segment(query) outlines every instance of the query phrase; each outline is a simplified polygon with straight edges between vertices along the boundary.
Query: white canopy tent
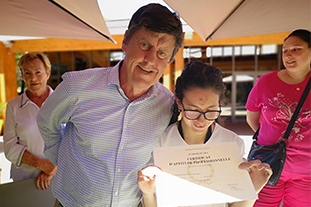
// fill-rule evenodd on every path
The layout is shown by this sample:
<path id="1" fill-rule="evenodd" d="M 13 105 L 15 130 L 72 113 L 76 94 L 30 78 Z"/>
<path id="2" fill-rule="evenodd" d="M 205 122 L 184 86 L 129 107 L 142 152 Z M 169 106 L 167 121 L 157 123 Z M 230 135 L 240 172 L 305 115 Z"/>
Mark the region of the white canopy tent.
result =
<path id="1" fill-rule="evenodd" d="M 23 39 L 18 36 L 26 36 L 34 38 L 42 37 L 53 38 L 96 40 L 110 41 L 114 42 L 108 30 L 98 5 L 97 0 L 90 0 L 86 1 L 82 0 L 5 0 L 0 0 L 0 35 L 5 35 L 7 39 L 11 36 L 16 36 L 15 39 Z"/>
<path id="2" fill-rule="evenodd" d="M 203 40 L 207 41 L 211 39 L 217 39 L 235 37 L 257 35 L 274 33 L 289 32 L 299 28 L 307 29 L 311 29 L 311 0 L 226 0 L 177 0 L 164 0 L 167 4 L 181 16 Z"/>

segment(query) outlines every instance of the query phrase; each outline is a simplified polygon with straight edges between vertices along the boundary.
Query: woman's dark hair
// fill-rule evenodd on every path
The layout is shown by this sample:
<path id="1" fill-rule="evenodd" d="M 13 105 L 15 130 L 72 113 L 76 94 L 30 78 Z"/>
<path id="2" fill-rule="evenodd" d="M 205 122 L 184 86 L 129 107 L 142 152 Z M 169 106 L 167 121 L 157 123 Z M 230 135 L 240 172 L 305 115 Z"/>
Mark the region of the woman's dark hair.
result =
<path id="1" fill-rule="evenodd" d="M 311 32 L 307 30 L 303 29 L 298 29 L 294 31 L 288 35 L 289 36 L 285 38 L 284 41 L 284 42 L 290 37 L 295 36 L 293 37 L 298 37 L 308 44 L 308 47 L 311 48 Z"/>
<path id="2" fill-rule="evenodd" d="M 183 46 L 183 37 L 182 24 L 178 15 L 170 11 L 164 6 L 155 3 L 151 3 L 140 8 L 134 13 L 129 23 L 128 30 L 124 38 L 124 42 L 127 43 L 133 35 L 136 32 L 144 27 L 146 29 L 153 32 L 160 33 L 165 33 L 171 35 L 175 37 L 175 43 L 173 53 L 169 61 L 172 62 L 175 56 L 179 49 L 179 48 Z"/>
<path id="3" fill-rule="evenodd" d="M 185 91 L 191 88 L 212 89 L 219 95 L 219 100 L 221 101 L 225 98 L 224 93 L 226 88 L 222 80 L 222 73 L 220 69 L 208 64 L 196 61 L 193 61 L 186 65 L 181 75 L 177 79 L 175 87 L 175 95 L 181 102 L 184 97 Z M 175 100 L 173 111 L 173 115 L 171 121 L 172 124 L 177 121 L 179 114 L 178 106 Z"/>

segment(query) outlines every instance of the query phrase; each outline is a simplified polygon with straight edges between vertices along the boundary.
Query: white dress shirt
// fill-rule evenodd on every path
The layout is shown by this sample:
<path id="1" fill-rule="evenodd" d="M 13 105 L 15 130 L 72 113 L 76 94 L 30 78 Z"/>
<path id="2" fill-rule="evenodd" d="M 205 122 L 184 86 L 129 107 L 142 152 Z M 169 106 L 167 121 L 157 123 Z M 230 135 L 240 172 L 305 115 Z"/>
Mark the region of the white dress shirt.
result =
<path id="1" fill-rule="evenodd" d="M 44 142 L 41 136 L 37 125 L 36 118 L 40 108 L 28 98 L 26 91 L 23 94 L 13 99 L 8 102 L 6 112 L 6 116 L 3 140 L 4 138 L 4 149 L 5 155 L 8 160 L 12 162 L 11 171 L 11 177 L 13 181 L 17 181 L 35 177 L 37 177 L 41 171 L 34 167 L 23 164 L 21 164 L 21 160 L 24 152 L 26 150 L 32 154 L 42 159 L 48 159 L 43 155 L 44 146 Z M 49 90 L 50 95 L 53 91 L 52 87 L 47 86 Z"/>
<path id="2" fill-rule="evenodd" d="M 115 206 L 122 207 L 137 207 L 141 196 L 141 192 L 136 184 L 138 170 L 146 166 L 157 143 L 159 138 L 169 123 L 172 113 L 172 106 L 174 99 L 172 92 L 158 82 L 140 97 L 132 102 L 127 98 L 120 86 L 119 75 L 119 63 L 115 67 L 90 69 L 66 73 L 62 76 L 63 81 L 41 108 L 37 118 L 40 131 L 45 142 L 45 154 L 53 163 L 57 164 L 58 170 L 52 182 L 52 190 L 55 197 L 66 207 L 90 206 L 107 207 Z M 66 126 L 63 136 L 60 126 L 66 122 Z"/>

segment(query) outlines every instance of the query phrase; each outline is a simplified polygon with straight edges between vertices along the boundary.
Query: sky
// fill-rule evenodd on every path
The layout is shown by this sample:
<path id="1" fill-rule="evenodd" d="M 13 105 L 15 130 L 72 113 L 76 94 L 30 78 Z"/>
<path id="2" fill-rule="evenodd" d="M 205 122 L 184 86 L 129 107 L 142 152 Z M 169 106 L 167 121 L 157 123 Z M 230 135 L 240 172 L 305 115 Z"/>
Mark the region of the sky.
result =
<path id="1" fill-rule="evenodd" d="M 97 0 L 103 16 L 104 16 L 107 26 L 111 35 L 120 34 L 124 34 L 125 31 L 128 25 L 129 20 L 136 11 L 138 9 L 142 6 L 143 6 L 150 3 L 158 3 L 167 7 L 172 11 L 174 11 L 162 0 L 112 0 L 114 1 L 108 0 Z M 184 20 L 181 19 L 181 20 L 183 24 L 183 31 L 193 31 L 191 27 L 186 24 Z"/>
<path id="2" fill-rule="evenodd" d="M 139 8 L 144 5 L 151 3 L 159 3 L 163 5 L 168 7 L 166 3 L 162 0 L 152 0 L 154 1 L 148 0 L 112 0 L 114 1 L 108 0 L 97 0 L 103 15 L 107 20 L 115 20 L 130 19 L 134 12 Z"/>

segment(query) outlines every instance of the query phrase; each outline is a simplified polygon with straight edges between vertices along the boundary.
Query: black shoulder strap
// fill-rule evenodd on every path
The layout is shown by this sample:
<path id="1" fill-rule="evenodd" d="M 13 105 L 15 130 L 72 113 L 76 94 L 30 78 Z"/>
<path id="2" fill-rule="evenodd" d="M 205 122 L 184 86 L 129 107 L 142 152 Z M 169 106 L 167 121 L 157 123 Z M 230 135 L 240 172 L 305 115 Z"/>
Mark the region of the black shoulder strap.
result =
<path id="1" fill-rule="evenodd" d="M 310 89 L 310 85 L 311 75 L 307 84 L 301 97 L 299 102 L 291 119 L 289 124 L 283 137 L 283 138 L 287 140 L 292 129 L 294 125 L 299 113 L 304 102 L 307 96 Z"/>
<path id="2" fill-rule="evenodd" d="M 283 138 L 287 140 L 294 125 L 299 113 L 304 102 L 307 97 L 308 94 L 310 90 L 311 80 L 311 75 L 309 79 L 309 80 L 306 86 L 298 104 L 293 115 L 291 119 L 284 135 Z M 253 139 L 257 141 L 258 138 L 256 137 L 258 136 L 260 127 L 259 127 L 255 133 L 253 137 Z"/>

